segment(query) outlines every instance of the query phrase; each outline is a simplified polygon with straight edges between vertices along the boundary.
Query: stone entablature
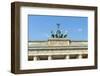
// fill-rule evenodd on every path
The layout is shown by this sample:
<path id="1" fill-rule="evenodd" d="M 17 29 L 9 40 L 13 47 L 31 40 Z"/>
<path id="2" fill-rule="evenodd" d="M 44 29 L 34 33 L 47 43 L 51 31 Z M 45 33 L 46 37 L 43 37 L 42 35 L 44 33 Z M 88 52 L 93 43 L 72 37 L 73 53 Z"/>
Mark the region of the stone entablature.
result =
<path id="1" fill-rule="evenodd" d="M 49 38 L 48 41 L 48 46 L 69 46 L 70 44 L 70 40 L 69 40 L 65 38 Z"/>
<path id="2" fill-rule="evenodd" d="M 89 52 L 85 51 L 88 49 L 84 50 L 70 50 L 64 49 L 66 50 L 54 50 L 56 51 L 48 50 L 44 50 L 46 51 L 39 50 L 29 51 L 28 55 L 30 56 L 34 56 L 45 55 L 75 55 L 73 54 L 78 55 L 82 54 L 81 55 L 83 54 L 87 54 Z"/>
<path id="3" fill-rule="evenodd" d="M 49 46 L 70 46 L 68 47 L 73 46 L 88 46 L 88 42 L 86 41 L 73 41 L 65 39 L 63 40 L 58 40 L 58 42 L 55 38 L 55 40 L 51 40 L 43 41 L 34 41 L 28 42 L 28 47 L 36 47 Z"/>

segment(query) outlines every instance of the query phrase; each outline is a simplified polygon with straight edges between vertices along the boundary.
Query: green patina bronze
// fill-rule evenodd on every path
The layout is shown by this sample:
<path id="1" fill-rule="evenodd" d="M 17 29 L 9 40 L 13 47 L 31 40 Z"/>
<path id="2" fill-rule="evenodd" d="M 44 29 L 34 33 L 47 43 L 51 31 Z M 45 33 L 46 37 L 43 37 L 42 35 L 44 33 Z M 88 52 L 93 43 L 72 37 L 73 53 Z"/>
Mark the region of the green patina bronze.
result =
<path id="1" fill-rule="evenodd" d="M 51 32 L 51 37 L 54 38 L 66 38 L 67 36 L 67 34 L 64 34 L 60 29 L 60 24 L 57 24 L 57 29 L 55 33 L 52 31 Z"/>

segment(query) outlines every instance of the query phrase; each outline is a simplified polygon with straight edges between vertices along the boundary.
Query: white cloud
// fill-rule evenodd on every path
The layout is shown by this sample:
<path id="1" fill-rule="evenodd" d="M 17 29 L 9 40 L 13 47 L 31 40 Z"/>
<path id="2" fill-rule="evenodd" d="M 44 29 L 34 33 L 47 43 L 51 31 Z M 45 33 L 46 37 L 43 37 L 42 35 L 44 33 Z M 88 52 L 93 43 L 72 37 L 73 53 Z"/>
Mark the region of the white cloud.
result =
<path id="1" fill-rule="evenodd" d="M 83 30 L 84 29 L 80 28 L 76 30 L 79 32 L 82 32 Z"/>
<path id="2" fill-rule="evenodd" d="M 49 34 L 45 33 L 44 32 L 44 36 L 49 38 L 51 36 Z"/>

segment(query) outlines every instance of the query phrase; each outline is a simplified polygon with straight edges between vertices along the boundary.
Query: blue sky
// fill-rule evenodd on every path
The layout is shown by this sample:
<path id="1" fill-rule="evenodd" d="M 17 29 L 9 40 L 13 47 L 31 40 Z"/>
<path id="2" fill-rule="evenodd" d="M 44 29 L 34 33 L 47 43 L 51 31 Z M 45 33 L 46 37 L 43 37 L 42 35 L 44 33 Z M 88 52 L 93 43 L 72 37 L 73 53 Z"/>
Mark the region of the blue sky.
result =
<path id="1" fill-rule="evenodd" d="M 50 37 L 52 29 L 53 31 L 57 30 L 57 24 L 60 24 L 60 29 L 64 31 L 65 33 L 66 31 L 68 35 L 67 37 L 72 40 L 87 40 L 88 38 L 88 17 L 84 17 L 72 16 L 52 16 L 48 15 L 50 16 L 44 15 L 29 15 L 28 18 L 28 41 L 39 40 L 47 40 L 48 38 L 49 37 Z"/>

